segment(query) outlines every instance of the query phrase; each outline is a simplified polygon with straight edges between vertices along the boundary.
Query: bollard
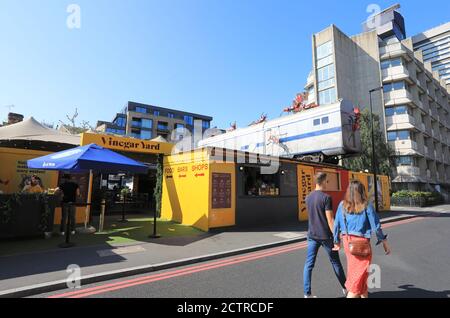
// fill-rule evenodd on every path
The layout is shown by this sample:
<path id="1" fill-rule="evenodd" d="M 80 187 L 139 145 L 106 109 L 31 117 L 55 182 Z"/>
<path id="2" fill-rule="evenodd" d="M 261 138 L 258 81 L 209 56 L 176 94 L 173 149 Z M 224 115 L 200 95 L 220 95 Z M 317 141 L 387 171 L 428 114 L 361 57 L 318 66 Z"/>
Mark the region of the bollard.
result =
<path id="1" fill-rule="evenodd" d="M 102 199 L 101 204 L 101 211 L 99 221 L 99 232 L 103 232 L 104 221 L 106 205 L 106 200 L 104 199 Z"/>

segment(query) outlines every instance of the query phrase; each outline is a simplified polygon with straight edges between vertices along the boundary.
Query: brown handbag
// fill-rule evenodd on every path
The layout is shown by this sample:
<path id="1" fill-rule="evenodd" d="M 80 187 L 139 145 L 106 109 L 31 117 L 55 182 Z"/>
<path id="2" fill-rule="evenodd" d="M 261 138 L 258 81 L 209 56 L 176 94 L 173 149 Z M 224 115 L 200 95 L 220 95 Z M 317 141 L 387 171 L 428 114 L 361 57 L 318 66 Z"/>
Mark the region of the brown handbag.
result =
<path id="1" fill-rule="evenodd" d="M 357 241 L 353 242 L 350 240 L 350 236 L 348 230 L 346 215 L 346 213 L 345 209 L 343 209 L 344 211 L 343 215 L 344 217 L 344 221 L 346 229 L 347 235 L 346 235 L 349 248 L 349 252 L 353 255 L 363 257 L 368 257 L 372 253 L 370 241 L 369 240 L 363 241 Z M 367 212 L 365 209 L 366 216 L 367 218 Z"/>

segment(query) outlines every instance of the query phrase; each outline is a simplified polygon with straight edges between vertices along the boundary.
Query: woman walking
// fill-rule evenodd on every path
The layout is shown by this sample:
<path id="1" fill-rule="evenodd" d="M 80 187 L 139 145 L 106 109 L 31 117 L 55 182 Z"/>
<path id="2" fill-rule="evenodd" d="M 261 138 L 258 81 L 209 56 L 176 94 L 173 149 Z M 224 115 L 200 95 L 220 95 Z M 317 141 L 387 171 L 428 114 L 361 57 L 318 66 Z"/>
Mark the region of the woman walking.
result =
<path id="1" fill-rule="evenodd" d="M 371 232 L 375 232 L 378 239 L 377 245 L 382 243 L 387 256 L 391 251 L 387 241 L 387 236 L 383 233 L 378 215 L 374 209 L 372 204 L 368 202 L 366 191 L 364 185 L 358 181 L 351 181 L 346 193 L 345 199 L 339 205 L 336 215 L 334 227 L 334 250 L 338 251 L 340 248 L 340 234 L 342 234 L 342 239 L 347 260 L 347 276 L 346 287 L 348 291 L 347 298 L 368 298 L 368 287 L 367 283 L 368 275 L 368 271 L 372 258 L 372 252 L 370 242 Z"/>

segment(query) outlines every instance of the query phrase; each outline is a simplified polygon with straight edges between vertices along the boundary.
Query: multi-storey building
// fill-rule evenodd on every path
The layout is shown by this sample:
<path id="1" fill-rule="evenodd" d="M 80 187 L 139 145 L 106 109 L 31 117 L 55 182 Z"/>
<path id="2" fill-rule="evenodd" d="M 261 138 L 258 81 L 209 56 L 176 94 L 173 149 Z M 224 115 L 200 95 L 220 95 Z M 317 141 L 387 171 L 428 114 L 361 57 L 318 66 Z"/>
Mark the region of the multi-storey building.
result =
<path id="1" fill-rule="evenodd" d="M 184 134 L 186 128 L 192 134 L 194 130 L 194 124 L 201 126 L 202 132 L 209 128 L 213 117 L 171 109 L 132 102 L 128 102 L 125 108 L 119 114 L 118 112 L 112 122 L 98 121 L 96 130 L 104 132 L 129 136 L 141 139 L 153 139 L 160 136 L 167 140 L 173 142 L 179 140 Z"/>
<path id="2" fill-rule="evenodd" d="M 424 62 L 430 62 L 433 71 L 437 71 L 441 77 L 446 81 L 446 85 L 450 87 L 450 22 L 448 22 L 439 26 L 426 31 L 412 37 L 414 51 L 422 51 Z"/>
<path id="3" fill-rule="evenodd" d="M 356 105 L 362 108 L 369 106 L 371 95 L 374 112 L 380 116 L 385 136 L 395 153 L 396 166 L 393 170 L 393 189 L 434 190 L 440 191 L 445 195 L 449 193 L 450 173 L 450 117 L 449 92 L 444 79 L 440 78 L 437 71 L 433 69 L 430 61 L 425 62 L 421 51 L 414 51 L 412 38 L 406 38 L 403 16 L 396 10 L 399 6 L 388 9 L 380 13 L 380 23 L 372 29 L 365 25 L 365 32 L 349 37 L 333 25 L 312 36 L 313 54 L 313 70 L 309 75 L 305 88 L 309 93 L 309 102 L 316 102 L 320 105 L 331 103 L 341 98 L 351 100 Z M 380 89 L 370 94 L 369 90 Z"/>

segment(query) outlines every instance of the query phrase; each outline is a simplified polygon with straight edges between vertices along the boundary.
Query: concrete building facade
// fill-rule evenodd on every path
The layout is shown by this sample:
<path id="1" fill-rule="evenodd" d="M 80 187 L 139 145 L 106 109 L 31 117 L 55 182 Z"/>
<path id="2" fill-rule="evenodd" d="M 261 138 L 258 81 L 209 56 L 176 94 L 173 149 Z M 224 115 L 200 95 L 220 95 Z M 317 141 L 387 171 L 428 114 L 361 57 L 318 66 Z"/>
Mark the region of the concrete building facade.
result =
<path id="1" fill-rule="evenodd" d="M 212 117 L 156 106 L 132 102 L 128 102 L 125 108 L 119 114 L 118 112 L 112 122 L 98 121 L 96 129 L 98 131 L 148 140 L 153 139 L 159 136 L 170 142 L 177 142 L 185 133 L 185 129 L 192 133 L 194 129 L 194 124 L 198 123 L 202 130 L 202 132 L 210 128 Z"/>
<path id="2" fill-rule="evenodd" d="M 333 25 L 312 36 L 313 58 L 313 71 L 309 74 L 305 90 L 309 92 L 309 102 L 316 102 L 320 105 L 331 103 L 340 98 L 351 100 L 357 106 L 362 108 L 370 106 L 369 91 L 378 88 L 383 88 L 372 94 L 374 112 L 380 116 L 386 139 L 395 153 L 396 167 L 393 167 L 393 189 L 436 190 L 447 196 L 450 192 L 450 95 L 444 79 L 440 78 L 438 72 L 434 71 L 430 61 L 424 62 L 422 51 L 414 51 L 413 38 L 406 38 L 404 22 L 396 7 L 381 12 L 381 24 L 372 29 L 365 27 L 366 32 L 349 37 Z"/>

